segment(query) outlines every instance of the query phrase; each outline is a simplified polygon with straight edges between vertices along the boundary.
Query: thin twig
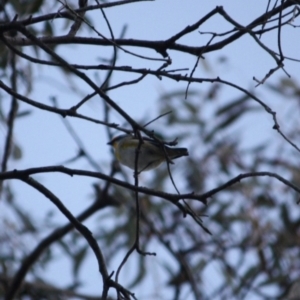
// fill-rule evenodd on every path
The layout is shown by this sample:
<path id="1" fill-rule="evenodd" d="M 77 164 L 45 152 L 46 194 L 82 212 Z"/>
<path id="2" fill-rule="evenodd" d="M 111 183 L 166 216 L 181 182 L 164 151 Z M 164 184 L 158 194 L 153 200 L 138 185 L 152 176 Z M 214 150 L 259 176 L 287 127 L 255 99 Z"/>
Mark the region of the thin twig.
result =
<path id="1" fill-rule="evenodd" d="M 157 117 L 155 118 L 143 125 L 143 127 L 145 127 L 149 125 L 159 119 L 167 115 L 172 113 L 172 111 L 168 111 L 168 112 L 161 114 Z"/>

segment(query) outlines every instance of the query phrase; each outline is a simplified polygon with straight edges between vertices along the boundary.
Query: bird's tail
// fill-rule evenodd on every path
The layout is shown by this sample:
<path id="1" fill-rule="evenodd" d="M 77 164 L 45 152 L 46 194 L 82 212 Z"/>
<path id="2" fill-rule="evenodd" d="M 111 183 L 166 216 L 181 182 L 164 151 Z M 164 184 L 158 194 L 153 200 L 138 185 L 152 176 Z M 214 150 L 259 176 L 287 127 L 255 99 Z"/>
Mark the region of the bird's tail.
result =
<path id="1" fill-rule="evenodd" d="M 168 155 L 171 159 L 175 159 L 180 157 L 183 156 L 187 156 L 189 155 L 188 150 L 187 148 L 172 148 L 166 147 L 166 151 Z"/>

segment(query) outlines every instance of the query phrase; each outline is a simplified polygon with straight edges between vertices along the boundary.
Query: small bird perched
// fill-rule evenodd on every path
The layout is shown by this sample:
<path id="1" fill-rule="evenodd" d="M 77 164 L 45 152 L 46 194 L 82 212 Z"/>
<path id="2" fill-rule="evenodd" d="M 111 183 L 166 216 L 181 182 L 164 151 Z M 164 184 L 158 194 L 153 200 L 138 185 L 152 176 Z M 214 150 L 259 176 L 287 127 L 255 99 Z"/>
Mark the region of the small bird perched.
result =
<path id="1" fill-rule="evenodd" d="M 167 160 L 166 154 L 170 160 L 178 158 L 182 156 L 189 156 L 187 148 L 172 148 L 161 144 L 149 138 L 142 137 L 143 141 L 139 149 L 140 140 L 132 135 L 119 135 L 109 142 L 108 144 L 113 146 L 115 150 L 115 155 L 118 161 L 122 164 L 134 170 L 135 169 L 136 153 L 139 148 L 138 157 L 138 165 L 137 170 L 139 173 L 143 171 L 147 171 L 155 168 L 159 166 L 162 162 Z"/>

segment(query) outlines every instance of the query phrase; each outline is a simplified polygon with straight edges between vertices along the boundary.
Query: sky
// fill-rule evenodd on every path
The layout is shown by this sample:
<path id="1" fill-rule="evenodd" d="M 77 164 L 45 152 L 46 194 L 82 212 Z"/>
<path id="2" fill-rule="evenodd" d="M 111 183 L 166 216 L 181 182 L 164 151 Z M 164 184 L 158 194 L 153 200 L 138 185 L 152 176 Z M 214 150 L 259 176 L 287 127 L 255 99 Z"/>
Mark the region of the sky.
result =
<path id="1" fill-rule="evenodd" d="M 121 35 L 124 24 L 128 25 L 124 38 L 156 40 L 163 40 L 173 35 L 187 26 L 194 23 L 218 5 L 222 5 L 227 13 L 241 24 L 246 25 L 266 10 L 267 1 L 247 1 L 229 0 L 225 1 L 173 0 L 160 0 L 135 3 L 114 8 L 104 9 L 116 38 Z M 195 73 L 197 77 L 220 77 L 225 80 L 233 82 L 247 89 L 253 89 L 267 103 L 273 108 L 279 110 L 278 119 L 285 118 L 285 110 L 277 96 L 267 92 L 263 87 L 253 88 L 256 84 L 251 78 L 263 78 L 268 71 L 275 66 L 275 62 L 254 43 L 252 37 L 247 36 L 219 51 L 205 54 L 205 63 L 201 62 Z M 25 118 L 16 124 L 16 143 L 22 146 L 23 160 L 9 163 L 9 169 L 34 167 L 63 164 L 67 160 L 76 155 L 77 147 L 74 141 L 70 136 L 59 116 L 36 110 L 21 103 L 21 110 L 30 108 L 33 117 Z M 145 123 L 158 115 L 157 102 L 161 93 L 185 88 L 186 84 L 165 79 L 161 80 L 149 76 L 137 85 L 126 86 L 110 92 L 109 96 L 136 120 Z M 76 78 L 66 75 L 52 67 L 36 66 L 33 73 L 33 79 L 36 85 L 29 97 L 50 105 L 53 96 L 61 108 L 69 108 L 78 102 L 88 93 L 92 91 L 86 84 Z M 92 180 L 81 177 L 70 178 L 64 175 L 48 174 L 35 177 L 53 191 L 75 215 L 82 211 L 92 200 L 92 196 L 90 187 Z M 107 145 L 108 137 L 103 126 L 76 119 L 68 119 L 90 154 L 99 165 L 103 173 L 108 170 L 111 152 Z M 53 223 L 64 224 L 65 220 L 50 203 L 35 191 L 20 182 L 14 181 L 14 185 L 19 203 L 42 221 L 45 212 L 54 211 Z M 87 64 L 103 63 L 102 58 L 111 58 L 111 49 L 93 46 L 83 47 L 74 46 L 60 46 L 55 50 L 70 63 Z M 245 143 L 258 143 L 266 138 L 273 125 L 271 116 L 263 112 L 258 119 L 245 134 Z M 299 36 L 297 40 L 297 31 L 290 27 L 283 30 L 284 52 L 289 56 L 296 57 L 300 50 Z M 129 65 L 137 68 L 152 67 L 159 67 L 161 63 L 154 63 L 120 52 L 117 65 Z M 81 108 L 79 112 L 94 118 L 103 119 L 103 103 L 96 97 Z M 201 27 L 200 31 L 227 31 L 233 27 L 220 16 L 216 16 Z M 172 68 L 193 68 L 196 58 L 184 55 L 171 50 Z M 83 274 L 87 274 L 86 286 L 82 291 L 92 293 L 98 291 L 98 277 L 88 275 L 96 262 L 92 256 L 85 267 Z M 109 31 L 101 13 L 95 11 L 87 14 L 91 24 L 109 38 Z M 205 45 L 211 35 L 203 35 L 197 31 L 178 41 L 193 46 Z M 59 260 L 49 273 L 49 279 L 53 280 L 64 273 L 68 274 L 68 262 L 63 262 L 65 268 L 58 267 L 63 263 Z M 133 74 L 119 72 L 112 77 L 112 85 L 135 78 Z M 235 97 L 241 93 L 228 86 L 219 104 Z M 292 62 L 286 61 L 285 66 L 291 76 L 297 78 L 299 70 Z M 128 50 L 152 57 L 160 57 L 153 51 L 127 47 Z M 69 27 L 62 21 L 55 21 L 57 35 L 64 34 Z M 103 72 L 90 71 L 86 73 L 99 84 L 104 77 Z M 270 46 L 276 45 L 276 37 L 271 34 L 263 37 L 264 41 Z M 78 36 L 97 36 L 90 29 L 79 30 Z M 114 113 L 111 121 L 127 126 L 120 115 Z M 80 160 L 75 167 L 85 169 L 92 169 L 85 160 Z M 283 71 L 279 71 L 269 80 L 274 83 L 279 76 L 285 76 Z M 205 284 L 207 289 L 213 289 L 213 281 L 209 280 Z M 201 92 L 202 85 L 191 85 Z M 221 57 L 227 57 L 226 63 L 220 63 Z M 149 265 L 153 266 L 153 259 L 147 258 Z M 29 46 L 26 51 L 32 55 L 32 50 Z M 94 218 L 85 224 L 92 224 Z M 68 1 L 69 5 L 78 1 Z"/>

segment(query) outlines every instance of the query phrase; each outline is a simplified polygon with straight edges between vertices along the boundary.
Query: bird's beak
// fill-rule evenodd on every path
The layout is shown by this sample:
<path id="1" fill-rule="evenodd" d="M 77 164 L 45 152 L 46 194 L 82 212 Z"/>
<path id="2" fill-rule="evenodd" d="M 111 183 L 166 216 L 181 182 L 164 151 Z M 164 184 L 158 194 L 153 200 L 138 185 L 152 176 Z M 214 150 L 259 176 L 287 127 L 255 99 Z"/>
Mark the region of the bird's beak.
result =
<path id="1" fill-rule="evenodd" d="M 106 144 L 114 147 L 116 143 L 116 141 L 117 140 L 113 139 Z"/>

